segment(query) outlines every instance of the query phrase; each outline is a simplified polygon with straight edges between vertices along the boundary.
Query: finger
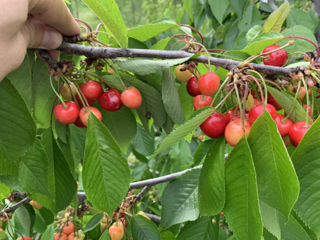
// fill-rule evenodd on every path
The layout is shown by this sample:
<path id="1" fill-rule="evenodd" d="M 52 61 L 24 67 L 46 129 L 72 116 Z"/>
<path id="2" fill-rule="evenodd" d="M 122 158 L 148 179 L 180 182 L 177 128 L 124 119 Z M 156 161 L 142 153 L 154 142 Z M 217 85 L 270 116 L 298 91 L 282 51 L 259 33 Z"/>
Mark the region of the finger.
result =
<path id="1" fill-rule="evenodd" d="M 37 48 L 46 49 L 50 50 L 58 48 L 62 42 L 62 34 L 53 28 L 44 24 L 38 20 L 33 18 L 34 17 L 29 17 L 27 21 L 22 30 L 22 33 L 25 39 L 26 44 L 28 48 Z"/>
<path id="2" fill-rule="evenodd" d="M 36 18 L 40 20 L 61 32 L 64 35 L 68 36 L 72 36 L 80 33 L 80 28 L 79 26 L 72 16 L 64 0 L 33 0 L 30 4 L 29 14 L 32 14 Z"/>

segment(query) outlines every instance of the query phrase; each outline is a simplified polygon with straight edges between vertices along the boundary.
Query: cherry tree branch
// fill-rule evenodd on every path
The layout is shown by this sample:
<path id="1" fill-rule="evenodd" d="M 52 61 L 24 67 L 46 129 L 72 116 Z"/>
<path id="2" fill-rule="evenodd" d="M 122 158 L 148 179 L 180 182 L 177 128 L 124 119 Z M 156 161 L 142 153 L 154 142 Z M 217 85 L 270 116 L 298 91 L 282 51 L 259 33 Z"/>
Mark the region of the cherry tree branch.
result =
<path id="1" fill-rule="evenodd" d="M 93 59 L 102 58 L 116 58 L 120 57 L 129 58 L 147 58 L 170 59 L 174 59 L 190 57 L 194 55 L 194 53 L 184 51 L 176 50 L 163 50 L 141 49 L 115 48 L 93 47 L 78 44 L 63 42 L 58 49 L 65 52 L 70 54 L 83 55 L 89 58 L 95 58 Z M 252 64 L 249 65 L 257 71 L 267 74 L 274 75 L 284 75 L 288 76 L 292 73 L 296 73 L 302 70 L 299 68 L 288 68 L 272 66 L 257 64 Z M 237 67 L 241 62 L 229 59 L 210 57 L 210 64 L 224 68 L 228 70 L 232 70 Z M 193 58 L 192 61 L 204 63 L 208 63 L 208 57 L 203 55 Z"/>
<path id="2" fill-rule="evenodd" d="M 32 200 L 27 196 L 20 201 L 12 205 L 11 206 L 0 211 L 0 217 L 12 212 L 13 212 L 20 207 L 30 202 Z"/>

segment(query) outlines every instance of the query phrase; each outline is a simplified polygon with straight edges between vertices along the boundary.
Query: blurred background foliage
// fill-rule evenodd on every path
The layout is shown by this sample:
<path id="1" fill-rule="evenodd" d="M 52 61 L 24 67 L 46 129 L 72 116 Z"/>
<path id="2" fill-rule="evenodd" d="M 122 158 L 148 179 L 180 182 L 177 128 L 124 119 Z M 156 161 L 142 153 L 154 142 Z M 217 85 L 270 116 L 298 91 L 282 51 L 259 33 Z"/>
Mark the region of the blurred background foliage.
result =
<path id="1" fill-rule="evenodd" d="M 246 34 L 253 26 L 261 24 L 274 9 L 285 1 L 279 1 L 227 0 L 126 0 L 115 0 L 118 5 L 127 28 L 135 27 L 141 25 L 169 21 L 180 24 L 187 24 L 196 28 L 204 35 L 204 45 L 208 48 L 221 48 L 229 50 L 237 49 L 241 49 L 246 46 Z M 320 1 L 316 0 L 312 1 L 308 0 L 290 0 L 291 11 L 283 27 L 286 28 L 300 24 L 310 29 L 317 34 L 319 27 L 319 14 L 320 10 L 317 10 L 317 5 L 320 5 Z M 69 6 L 74 16 L 82 19 L 88 22 L 93 28 L 100 22 L 81 0 L 74 0 L 70 2 Z M 160 34 L 157 38 L 151 40 L 152 44 L 163 38 L 174 35 L 169 31 L 164 34 Z"/>

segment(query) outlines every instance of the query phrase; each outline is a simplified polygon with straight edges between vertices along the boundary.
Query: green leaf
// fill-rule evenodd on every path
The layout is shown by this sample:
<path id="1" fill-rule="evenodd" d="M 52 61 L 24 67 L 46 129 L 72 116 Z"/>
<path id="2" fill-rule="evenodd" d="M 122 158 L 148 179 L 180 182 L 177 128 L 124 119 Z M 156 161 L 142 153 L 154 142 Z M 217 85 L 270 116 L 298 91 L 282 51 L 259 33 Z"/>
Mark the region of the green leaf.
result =
<path id="1" fill-rule="evenodd" d="M 194 165 L 198 165 L 202 162 L 203 158 L 204 158 L 215 143 L 215 141 L 214 139 L 210 139 L 202 142 L 198 145 L 198 147 L 194 153 Z"/>
<path id="2" fill-rule="evenodd" d="M 23 62 L 17 70 L 9 74 L 7 77 L 15 88 L 16 88 L 19 93 L 24 100 L 26 104 L 31 111 L 32 107 L 32 86 L 33 88 L 32 79 L 32 69 L 34 62 L 34 51 L 29 50 L 31 51 L 27 51 L 27 53 Z M 45 70 L 48 72 L 46 66 Z"/>
<path id="3" fill-rule="evenodd" d="M 256 25 L 251 28 L 250 29 L 246 34 L 246 40 L 249 44 L 249 42 L 253 42 L 260 34 L 262 30 L 262 26 L 258 25 Z"/>
<path id="4" fill-rule="evenodd" d="M 255 41 L 244 48 L 240 51 L 247 53 L 251 55 L 255 55 L 259 53 L 264 49 L 269 46 L 277 42 L 283 38 L 281 35 L 275 34 L 279 36 L 277 36 L 273 33 L 268 36 L 265 36 L 263 39 Z M 269 37 L 271 38 L 268 38 Z"/>
<path id="5" fill-rule="evenodd" d="M 252 126 L 248 140 L 251 150 L 255 166 L 258 182 L 259 198 L 266 203 L 280 211 L 286 217 L 290 214 L 291 210 L 299 195 L 299 182 L 289 155 L 277 129 L 277 125 L 271 117 L 269 113 L 265 111 L 255 122 Z"/>
<path id="6" fill-rule="evenodd" d="M 290 13 L 286 21 L 287 28 L 288 27 L 293 27 L 297 25 L 302 25 L 309 29 L 311 29 L 313 32 L 315 29 L 316 25 L 309 13 L 301 9 L 295 8 L 291 8 Z"/>
<path id="7" fill-rule="evenodd" d="M 225 180 L 224 167 L 225 159 L 224 161 L 225 149 L 225 138 L 219 138 L 214 141 L 208 153 L 202 168 L 201 171 L 199 183 L 199 208 L 201 216 L 212 216 L 217 214 L 221 212 L 224 206 L 225 200 Z"/>
<path id="8" fill-rule="evenodd" d="M 156 224 L 142 216 L 138 215 L 135 215 L 131 220 L 131 228 L 132 236 L 134 240 L 150 240 L 148 239 L 156 240 L 161 240 L 160 233 L 158 230 Z"/>
<path id="9" fill-rule="evenodd" d="M 25 152 L 32 144 L 35 139 L 36 129 L 35 124 L 26 105 L 24 101 L 17 91 L 9 81 L 8 79 L 4 79 L 0 84 L 0 117 L 1 121 L 0 128 L 0 143 L 2 143 L 3 147 L 8 158 L 14 163 L 16 158 Z"/>
<path id="10" fill-rule="evenodd" d="M 304 26 L 300 25 L 293 26 L 295 27 L 285 29 L 281 34 L 284 36 L 300 36 L 308 39 L 316 43 L 317 43 L 317 41 L 312 31 L 308 28 Z M 310 43 L 304 40 L 300 39 L 293 39 L 295 43 L 296 44 L 286 47 L 286 51 L 291 54 L 300 51 L 306 52 L 315 50 L 315 47 Z"/>
<path id="11" fill-rule="evenodd" d="M 224 211 L 226 219 L 237 240 L 251 240 L 261 239 L 262 233 L 262 222 L 260 212 L 256 179 L 256 175 L 253 163 L 251 152 L 246 138 L 242 138 L 230 154 L 226 162 L 225 177 L 226 175 L 226 199 Z"/>
<path id="12" fill-rule="evenodd" d="M 320 234 L 320 207 L 318 203 L 320 200 L 320 191 L 319 193 L 320 184 L 319 180 L 320 174 L 320 150 L 319 146 L 320 140 L 320 122 L 319 117 L 317 120 L 308 131 L 296 149 L 292 156 L 292 160 L 295 166 L 300 183 L 300 194 L 297 202 L 294 208 L 297 213 L 302 220 L 319 236 Z"/>
<path id="13" fill-rule="evenodd" d="M 141 75 L 146 75 L 159 72 L 169 67 L 183 63 L 189 60 L 190 58 L 191 57 L 187 57 L 183 58 L 173 59 L 161 60 L 139 59 L 127 59 L 125 60 L 121 59 L 113 60 L 114 63 L 118 65 L 121 69 L 135 73 Z"/>
<path id="14" fill-rule="evenodd" d="M 8 197 L 10 195 L 11 191 L 12 190 L 1 182 L 0 183 L 0 199 L 4 199 Z"/>
<path id="15" fill-rule="evenodd" d="M 186 90 L 187 82 L 182 82 L 178 90 L 179 97 L 181 102 L 185 118 L 189 118 L 193 111 L 193 97 L 189 95 L 189 94 Z"/>
<path id="16" fill-rule="evenodd" d="M 151 49 L 158 50 L 165 50 L 168 44 L 171 40 L 171 38 L 165 38 L 163 39 L 162 39 L 151 47 Z"/>
<path id="17" fill-rule="evenodd" d="M 168 228 L 173 225 L 187 221 L 193 221 L 197 219 L 199 215 L 198 202 L 198 186 L 199 180 L 200 170 L 196 169 L 191 171 L 176 179 L 169 183 L 165 189 L 161 198 L 162 199 L 161 226 L 167 229 Z"/>
<path id="18" fill-rule="evenodd" d="M 103 118 L 102 119 L 103 123 L 107 126 L 110 132 L 117 142 L 123 151 L 126 151 L 129 146 L 131 142 L 134 138 L 136 134 L 137 130 L 137 124 L 134 116 L 130 110 L 126 107 L 122 106 L 123 107 L 119 110 L 115 112 L 111 112 L 103 110 L 101 110 Z"/>
<path id="19" fill-rule="evenodd" d="M 294 121 L 294 122 L 299 121 L 305 121 L 306 113 L 306 112 L 298 101 L 299 100 L 294 100 L 294 97 L 287 93 L 278 91 L 277 89 L 268 86 L 268 91 L 285 111 L 288 116 L 290 113 L 290 119 Z M 312 122 L 312 118 L 309 118 L 310 122 Z"/>
<path id="20" fill-rule="evenodd" d="M 175 80 L 172 72 L 170 68 L 166 68 L 163 73 L 162 88 L 162 98 L 164 106 L 166 110 L 166 111 L 173 122 L 179 124 L 183 123 L 185 119 L 182 107 L 177 90 L 177 89 L 175 85 Z"/>
<path id="21" fill-rule="evenodd" d="M 153 153 L 152 157 L 153 157 L 160 153 L 167 148 L 171 146 L 187 135 L 198 127 L 203 122 L 214 112 L 214 108 L 210 107 L 206 107 L 201 109 L 197 111 L 183 124 L 179 126 L 171 132 L 170 133 L 159 145 L 155 152 Z"/>
<path id="22" fill-rule="evenodd" d="M 272 234 L 276 239 L 281 240 L 281 228 L 280 224 L 279 215 L 280 214 L 276 209 L 271 207 L 267 204 L 260 200 L 260 207 L 263 224 L 264 228 L 268 230 L 268 232 Z"/>
<path id="23" fill-rule="evenodd" d="M 35 63 L 33 68 L 32 87 L 32 103 L 34 111 L 33 114 L 39 128 L 43 128 L 46 129 L 50 127 L 50 123 L 53 105 L 56 96 L 50 86 L 50 80 L 48 71 L 47 67 L 47 63 L 44 62 L 39 59 Z"/>
<path id="24" fill-rule="evenodd" d="M 54 237 L 54 227 L 53 225 L 49 225 L 44 233 L 42 234 L 41 239 L 42 240 L 46 240 L 55 238 Z"/>
<path id="25" fill-rule="evenodd" d="M 290 6 L 288 2 L 284 2 L 280 7 L 270 14 L 265 23 L 263 27 L 263 31 L 266 32 L 281 32 L 281 29 L 284 22 L 288 16 L 290 11 Z"/>
<path id="26" fill-rule="evenodd" d="M 88 200 L 94 204 L 99 209 L 106 212 L 110 215 L 117 208 L 128 191 L 131 178 L 127 161 L 122 157 L 120 149 L 105 126 L 90 113 L 89 122 L 86 139 L 84 162 L 82 177 L 83 179 L 83 186 Z"/>
<path id="27" fill-rule="evenodd" d="M 119 46 L 124 48 L 128 46 L 127 30 L 116 2 L 113 0 L 83 0 L 83 1 L 95 14 L 109 30 L 112 35 L 119 45 Z"/>
<path id="28" fill-rule="evenodd" d="M 225 13 L 229 6 L 229 1 L 221 0 L 208 0 L 209 6 L 210 4 L 211 11 L 212 13 L 219 22 L 221 25 Z"/>
<path id="29" fill-rule="evenodd" d="M 98 214 L 97 214 L 92 217 L 86 225 L 85 229 L 83 229 L 84 234 L 85 233 L 88 232 L 92 230 L 98 225 L 100 225 L 101 220 L 104 218 L 105 214 L 103 212 Z"/>
<path id="30" fill-rule="evenodd" d="M 137 133 L 132 143 L 134 147 L 135 150 L 141 154 L 145 155 L 143 156 L 148 156 L 152 154 L 154 150 L 154 146 L 155 142 L 154 143 L 154 138 L 151 137 L 140 124 L 137 124 Z"/>
<path id="31" fill-rule="evenodd" d="M 32 228 L 35 220 L 34 211 L 31 212 L 31 206 L 26 206 L 21 206 L 16 210 L 15 210 L 13 219 L 15 228 L 16 230 L 25 236 L 30 236 L 32 232 Z"/>
<path id="32" fill-rule="evenodd" d="M 41 143 L 45 150 L 45 156 L 43 156 L 42 147 L 36 144 L 25 156 L 25 159 L 23 159 L 25 166 L 23 166 L 28 173 L 22 172 L 23 170 L 19 172 L 21 181 L 27 181 L 23 183 L 27 191 L 30 191 L 32 198 L 55 213 L 65 208 L 69 205 L 73 198 L 77 188 L 76 183 L 69 168 L 69 166 L 64 156 L 52 135 L 51 129 L 47 129 L 42 135 Z M 42 189 L 38 189 L 32 186 L 37 177 L 41 178 L 35 183 Z M 43 189 L 47 186 L 50 195 L 44 197 L 46 193 Z M 42 173 L 40 168 L 36 166 L 37 162 L 44 169 Z M 30 174 L 31 171 L 36 171 L 32 174 Z M 48 202 L 48 196 L 50 199 Z"/>
<path id="33" fill-rule="evenodd" d="M 6 233 L 4 232 L 0 232 L 0 240 L 8 240 L 8 237 Z"/>
<path id="34" fill-rule="evenodd" d="M 142 42 L 143 42 L 151 38 L 156 36 L 161 33 L 171 29 L 175 27 L 178 27 L 177 24 L 173 23 L 165 22 L 161 22 L 163 23 L 148 24 L 132 28 L 128 30 L 128 36 L 132 38 L 136 39 Z"/>
<path id="35" fill-rule="evenodd" d="M 194 222 L 190 222 L 185 225 L 179 234 L 177 238 L 177 240 L 219 240 L 215 238 L 214 226 L 211 218 L 209 217 L 201 217 Z"/>
<path id="36" fill-rule="evenodd" d="M 134 86 L 139 89 L 140 92 L 142 96 L 142 101 L 146 104 L 146 108 L 147 112 L 151 113 L 151 115 L 154 119 L 156 125 L 161 126 L 165 123 L 166 119 L 166 113 L 163 104 L 161 95 L 155 88 L 144 82 L 138 79 L 133 76 L 126 73 L 121 72 L 120 74 L 121 78 L 131 85 Z"/>

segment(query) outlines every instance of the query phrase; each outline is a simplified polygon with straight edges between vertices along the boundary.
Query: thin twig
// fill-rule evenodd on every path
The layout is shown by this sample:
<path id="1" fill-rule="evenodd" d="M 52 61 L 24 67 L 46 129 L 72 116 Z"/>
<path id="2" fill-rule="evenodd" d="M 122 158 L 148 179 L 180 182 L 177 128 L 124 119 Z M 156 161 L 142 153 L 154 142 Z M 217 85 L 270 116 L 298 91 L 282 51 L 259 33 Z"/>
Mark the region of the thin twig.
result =
<path id="1" fill-rule="evenodd" d="M 184 51 L 174 50 L 163 50 L 141 49 L 112 48 L 94 47 L 86 46 L 78 44 L 63 42 L 58 49 L 59 50 L 72 54 L 82 55 L 86 56 L 90 58 L 111 58 L 126 57 L 124 58 L 135 57 L 154 58 L 163 59 L 174 59 L 190 57 L 194 55 L 194 53 Z M 292 73 L 296 73 L 301 71 L 300 67 L 294 68 L 288 68 L 272 66 L 265 65 L 259 64 L 250 64 L 255 70 L 266 74 L 275 75 L 284 75 L 288 76 Z M 241 62 L 229 59 L 210 57 L 210 64 L 221 67 L 226 69 L 231 70 L 237 67 Z M 208 57 L 203 55 L 196 58 L 192 59 L 192 61 L 204 63 L 208 63 Z"/>
<path id="2" fill-rule="evenodd" d="M 9 207 L 4 209 L 0 211 L 0 216 L 3 216 L 11 212 L 13 212 L 20 207 L 30 202 L 32 200 L 28 197 L 25 197 L 25 198 Z"/>

